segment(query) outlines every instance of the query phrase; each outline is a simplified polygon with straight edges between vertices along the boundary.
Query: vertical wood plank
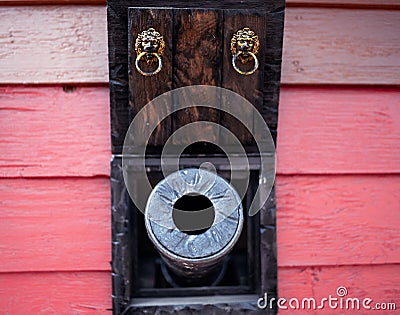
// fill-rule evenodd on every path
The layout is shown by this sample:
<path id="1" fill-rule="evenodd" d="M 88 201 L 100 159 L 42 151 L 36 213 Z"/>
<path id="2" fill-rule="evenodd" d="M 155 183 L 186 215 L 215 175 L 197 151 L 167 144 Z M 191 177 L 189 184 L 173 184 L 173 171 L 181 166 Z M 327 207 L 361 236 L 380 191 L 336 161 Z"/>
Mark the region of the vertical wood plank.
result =
<path id="1" fill-rule="evenodd" d="M 108 67 L 109 71 L 110 103 L 111 147 L 112 153 L 121 153 L 124 140 L 130 122 L 129 111 L 129 89 L 128 66 L 127 60 L 128 58 L 128 11 L 126 7 L 122 10 L 108 2 L 107 9 L 108 50 L 108 57 L 109 63 Z M 96 11 L 91 14 L 97 16 L 99 12 Z"/>
<path id="2" fill-rule="evenodd" d="M 265 47 L 264 66 L 263 70 L 264 74 L 264 83 L 263 94 L 264 98 L 263 105 L 259 111 L 268 125 L 269 130 L 254 131 L 262 135 L 265 135 L 270 132 L 276 144 L 276 140 L 278 121 L 278 111 L 281 75 L 282 52 L 283 38 L 283 27 L 285 16 L 284 3 L 281 3 L 282 6 L 276 10 L 272 11 L 266 13 L 266 40 Z"/>
<path id="3" fill-rule="evenodd" d="M 220 10 L 202 9 L 176 9 L 174 12 L 174 23 L 176 43 L 174 54 L 173 68 L 173 87 L 177 88 L 190 85 L 205 85 L 220 86 L 221 78 L 222 28 L 222 14 Z M 187 124 L 196 121 L 205 120 L 217 123 L 219 122 L 219 115 L 218 110 L 207 108 L 192 107 L 180 112 L 176 113 L 173 118 L 173 129 L 174 131 Z M 199 130 L 193 130 L 194 134 L 206 136 L 214 142 L 218 142 L 218 135 L 204 128 L 199 128 Z M 174 137 L 174 144 L 190 143 L 188 138 L 184 136 Z M 204 103 L 210 103 L 217 100 L 216 95 L 204 95 Z"/>
<path id="4" fill-rule="evenodd" d="M 222 87 L 233 91 L 239 94 L 245 98 L 257 108 L 261 108 L 263 101 L 263 70 L 264 64 L 263 59 L 265 48 L 264 50 L 266 39 L 265 14 L 259 10 L 224 10 L 224 33 L 223 54 Z M 243 75 L 238 73 L 232 66 L 232 54 L 230 49 L 231 39 L 236 32 L 244 27 L 248 27 L 257 34 L 260 42 L 260 48 L 257 57 L 260 63 L 257 71 L 251 75 Z M 251 144 L 253 129 L 249 130 L 239 123 L 231 116 L 222 112 L 220 115 L 221 124 L 230 129 L 238 138 L 244 144 Z M 247 63 L 242 65 L 240 61 L 236 61 L 239 68 L 245 71 L 251 70 L 254 65 L 254 61 L 252 60 Z M 243 112 L 240 118 L 249 121 L 253 121 L 253 113 Z M 229 107 L 229 103 L 224 100 L 224 105 Z M 225 143 L 228 141 L 225 139 L 220 139 Z"/>
<path id="5" fill-rule="evenodd" d="M 128 26 L 129 30 L 129 49 L 128 53 L 129 63 L 129 100 L 131 111 L 132 120 L 138 112 L 149 102 L 158 96 L 170 90 L 172 86 L 172 10 L 164 8 L 129 8 Z M 135 63 L 137 55 L 135 51 L 135 42 L 138 35 L 143 31 L 152 27 L 163 36 L 165 43 L 165 48 L 161 57 L 163 66 L 160 72 L 152 76 L 145 76 L 139 73 L 135 66 Z M 158 125 L 149 142 L 148 145 L 162 145 L 168 137 L 171 131 L 171 118 L 167 117 L 163 122 Z M 142 126 L 138 128 L 148 129 L 148 120 L 160 117 L 165 113 L 167 106 L 159 109 L 150 111 L 151 118 L 149 117 L 137 122 Z M 147 69 L 145 61 L 140 63 L 144 71 L 154 71 L 157 65 L 148 66 L 152 69 Z"/>

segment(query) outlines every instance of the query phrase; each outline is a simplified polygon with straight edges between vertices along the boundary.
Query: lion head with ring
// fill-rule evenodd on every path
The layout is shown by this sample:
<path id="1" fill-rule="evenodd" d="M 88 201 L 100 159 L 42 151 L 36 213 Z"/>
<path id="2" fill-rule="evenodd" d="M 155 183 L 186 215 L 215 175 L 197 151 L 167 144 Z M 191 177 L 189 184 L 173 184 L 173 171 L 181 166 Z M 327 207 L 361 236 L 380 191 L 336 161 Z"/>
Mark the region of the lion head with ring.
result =
<path id="1" fill-rule="evenodd" d="M 234 56 L 239 52 L 241 52 L 238 57 L 242 64 L 247 63 L 252 57 L 250 53 L 257 54 L 259 49 L 260 43 L 258 37 L 255 32 L 246 27 L 242 29 L 237 31 L 233 36 L 231 42 L 231 51 Z"/>
<path id="2" fill-rule="evenodd" d="M 157 62 L 157 58 L 154 54 L 162 55 L 165 47 L 165 43 L 162 35 L 153 28 L 149 28 L 149 29 L 144 31 L 140 33 L 136 39 L 135 44 L 135 50 L 138 55 L 143 52 L 147 53 L 146 56 L 146 60 L 147 64 L 151 64 Z"/>

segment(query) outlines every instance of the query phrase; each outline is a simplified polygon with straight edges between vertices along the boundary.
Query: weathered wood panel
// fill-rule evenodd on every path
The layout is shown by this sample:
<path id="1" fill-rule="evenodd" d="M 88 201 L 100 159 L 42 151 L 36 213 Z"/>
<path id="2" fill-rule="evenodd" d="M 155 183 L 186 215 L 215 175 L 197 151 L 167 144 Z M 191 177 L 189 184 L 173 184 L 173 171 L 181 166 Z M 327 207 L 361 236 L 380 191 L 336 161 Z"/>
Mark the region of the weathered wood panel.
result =
<path id="1" fill-rule="evenodd" d="M 400 141 L 400 89 L 333 88 L 285 87 L 281 91 L 277 153 L 278 172 L 288 174 L 311 173 L 398 173 L 400 169 L 400 154 L 398 148 Z"/>
<path id="2" fill-rule="evenodd" d="M 279 174 L 389 173 L 399 173 L 400 155 L 397 148 L 400 141 L 400 89 L 390 89 L 283 87 L 281 91 L 277 161 Z M 109 125 L 109 104 L 108 89 L 104 87 L 91 88 L 83 87 L 65 93 L 61 87 L 17 87 L 0 87 L 0 108 L 1 112 L 0 137 L 0 149 L 3 153 L 0 159 L 0 177 L 79 176 L 109 175 L 110 146 Z"/>
<path id="3" fill-rule="evenodd" d="M 20 273 L 0 274 L 0 308 L 3 314 L 21 315 L 26 314 L 111 314 L 111 276 L 109 272 L 46 272 L 42 273 Z"/>
<path id="4" fill-rule="evenodd" d="M 173 71 L 173 89 L 191 85 L 206 85 L 221 86 L 222 46 L 222 40 L 223 18 L 221 10 L 198 9 L 176 9 L 174 12 L 174 20 L 176 47 L 175 47 Z M 219 124 L 219 114 L 218 110 L 204 107 L 191 107 L 174 114 L 172 124 L 174 132 L 183 126 L 198 121 L 205 120 Z M 219 135 L 212 130 L 192 126 L 190 135 L 182 133 L 172 139 L 175 144 L 184 145 L 191 142 L 190 139 L 194 136 L 204 136 L 214 142 L 219 141 Z M 209 95 L 205 95 L 205 103 L 215 104 L 217 97 L 216 93 Z"/>
<path id="5" fill-rule="evenodd" d="M 233 10 L 227 10 L 224 14 L 224 33 L 222 77 L 222 87 L 233 91 L 245 98 L 256 107 L 261 110 L 263 103 L 264 75 L 262 69 L 264 69 L 265 49 L 266 43 L 270 38 L 263 38 L 261 34 L 266 34 L 266 22 L 265 15 L 258 11 L 251 10 L 240 12 Z M 259 36 L 260 46 L 257 56 L 260 64 L 258 70 L 251 75 L 242 75 L 235 71 L 232 65 L 232 54 L 230 48 L 232 37 L 239 30 L 243 29 L 244 25 L 254 31 L 257 36 Z M 221 121 L 222 125 L 232 129 L 232 131 L 241 142 L 245 144 L 251 144 L 252 140 L 253 129 L 248 130 L 235 119 L 226 113 L 220 113 Z M 245 65 L 241 64 L 238 60 L 238 66 L 242 67 L 245 71 L 251 70 L 255 61 L 251 60 Z M 253 112 L 247 113 L 243 110 L 241 118 L 247 121 L 253 121 Z M 224 104 L 228 109 L 230 105 L 227 100 L 224 100 Z M 223 143 L 229 144 L 228 139 L 221 139 Z"/>
<path id="6" fill-rule="evenodd" d="M 400 11 L 380 10 L 362 10 L 322 8 L 288 8 L 286 13 L 282 79 L 282 83 L 376 84 L 400 84 L 400 66 L 398 62 L 400 54 Z M 25 7 L 0 7 L 0 83 L 35 83 L 80 82 L 91 83 L 108 82 L 106 23 L 106 15 L 104 6 L 47 6 Z"/>
<path id="7" fill-rule="evenodd" d="M 105 7 L 89 6 L 45 6 L 31 7 L 0 7 L 0 64 L 1 82 L 18 83 L 80 82 L 108 82 L 107 53 L 107 33 Z"/>
<path id="8" fill-rule="evenodd" d="M 6 314 L 76 314 L 111 314 L 111 274 L 107 271 L 101 272 L 68 272 L 18 273 L 0 274 L 0 309 Z M 398 308 L 400 303 L 399 276 L 399 265 L 377 265 L 375 266 L 347 266 L 279 268 L 279 296 L 289 299 L 293 297 L 300 299 L 306 297 L 314 297 L 318 299 L 326 298 L 330 295 L 336 298 L 336 291 L 339 286 L 345 286 L 348 291 L 348 297 L 367 298 L 373 299 L 372 306 L 377 302 L 395 302 Z M 332 310 L 327 307 L 317 313 L 324 314 L 341 313 L 348 314 L 354 314 L 354 310 Z M 305 314 L 311 312 L 299 310 L 279 310 L 283 314 Z M 382 314 L 385 312 L 368 310 L 368 314 Z"/>
<path id="9" fill-rule="evenodd" d="M 375 176 L 331 176 L 278 176 L 276 183 L 277 213 L 277 231 L 278 265 L 283 266 L 295 266 L 359 264 L 400 263 L 400 231 L 398 225 L 400 221 L 400 179 L 399 175 Z"/>
<path id="10" fill-rule="evenodd" d="M 131 116 L 133 117 L 148 103 L 158 96 L 172 89 L 172 58 L 173 20 L 173 15 L 172 10 L 168 9 L 157 10 L 149 9 L 139 9 L 129 8 L 128 25 L 129 33 L 128 37 L 129 47 L 128 53 L 129 67 L 129 102 L 131 110 Z M 157 75 L 151 76 L 145 76 L 139 73 L 135 65 L 137 54 L 135 50 L 136 39 L 141 32 L 149 29 L 153 28 L 163 36 L 165 46 L 161 57 L 162 63 L 162 69 Z M 162 123 L 158 125 L 149 143 L 151 145 L 163 145 L 169 136 L 171 131 L 171 117 L 167 117 Z M 146 130 L 148 127 L 148 120 L 158 118 L 158 120 L 167 113 L 158 107 L 158 111 L 153 110 L 148 117 L 141 121 L 137 121 L 138 130 Z M 148 70 L 142 69 L 145 71 L 153 71 L 157 68 L 157 64 L 150 66 Z M 146 64 L 142 59 L 138 66 L 143 68 Z M 115 115 L 113 119 L 120 120 Z"/>
<path id="11" fill-rule="evenodd" d="M 109 175 L 109 161 L 111 156 L 110 143 L 109 110 L 109 97 L 107 88 L 81 88 L 43 87 L 38 88 L 30 87 L 0 87 L 0 105 L 1 119 L 0 130 L 0 177 L 68 176 L 80 176 Z"/>
<path id="12" fill-rule="evenodd" d="M 400 240 L 398 225 L 400 212 L 400 176 L 366 176 L 277 176 L 278 236 L 278 266 L 315 266 L 322 265 L 400 263 L 400 253 L 398 245 Z M 0 237 L 2 245 L 0 249 L 0 272 L 63 270 L 110 270 L 110 197 L 109 178 L 85 178 L 77 179 L 65 179 L 4 179 L 0 181 L 0 198 L 2 205 L 0 220 Z"/>
<path id="13" fill-rule="evenodd" d="M 86 178 L 74 179 L 0 179 L 0 198 L 1 202 L 0 223 L 0 272 L 29 271 L 72 270 L 109 270 L 111 257 L 110 193 L 109 178 Z"/>

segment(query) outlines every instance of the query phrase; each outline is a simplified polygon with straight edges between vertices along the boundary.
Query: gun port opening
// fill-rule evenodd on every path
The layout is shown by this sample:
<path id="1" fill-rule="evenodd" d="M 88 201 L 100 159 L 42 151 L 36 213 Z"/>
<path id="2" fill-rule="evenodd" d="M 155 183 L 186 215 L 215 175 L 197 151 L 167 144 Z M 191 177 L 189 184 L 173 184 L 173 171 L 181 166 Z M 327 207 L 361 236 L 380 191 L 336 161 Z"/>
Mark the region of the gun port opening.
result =
<path id="1" fill-rule="evenodd" d="M 203 195 L 199 194 L 186 194 L 179 198 L 174 204 L 172 214 L 173 220 L 177 228 L 181 231 L 190 235 L 198 235 L 206 232 L 213 224 L 215 217 L 215 210 L 213 204 L 210 199 Z"/>

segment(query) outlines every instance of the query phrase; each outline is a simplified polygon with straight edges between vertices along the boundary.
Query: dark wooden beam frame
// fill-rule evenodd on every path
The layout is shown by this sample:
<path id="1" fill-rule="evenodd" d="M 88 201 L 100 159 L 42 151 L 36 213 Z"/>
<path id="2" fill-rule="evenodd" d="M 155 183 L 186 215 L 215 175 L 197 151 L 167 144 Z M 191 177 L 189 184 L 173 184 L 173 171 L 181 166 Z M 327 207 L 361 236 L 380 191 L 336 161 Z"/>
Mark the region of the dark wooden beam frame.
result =
<path id="1" fill-rule="evenodd" d="M 255 9 L 265 14 L 266 20 L 266 36 L 269 40 L 264 45 L 265 55 L 263 72 L 262 101 L 257 107 L 267 123 L 274 138 L 276 140 L 282 52 L 284 11 L 285 4 L 283 0 L 263 1 L 249 1 L 243 2 L 239 0 L 223 1 L 196 1 L 192 2 L 180 1 L 126 1 L 109 0 L 107 4 L 108 26 L 110 91 L 112 151 L 114 155 L 111 165 L 113 262 L 112 263 L 113 285 L 113 314 L 138 314 L 156 311 L 158 307 L 135 302 L 131 293 L 132 269 L 130 255 L 134 255 L 134 250 L 131 246 L 134 231 L 128 228 L 132 224 L 130 214 L 132 209 L 129 197 L 123 179 L 121 161 L 122 145 L 133 114 L 129 105 L 128 48 L 128 7 L 163 7 L 186 8 L 243 9 L 251 10 Z M 256 233 L 260 239 L 259 253 L 260 265 L 260 277 L 256 295 L 241 297 L 236 300 L 225 296 L 226 300 L 201 306 L 201 310 L 210 314 L 220 314 L 234 311 L 238 312 L 272 314 L 276 313 L 276 309 L 270 310 L 257 310 L 257 299 L 266 292 L 271 296 L 277 296 L 276 230 L 275 209 L 275 191 L 270 196 L 267 203 L 260 213 L 259 231 Z M 161 308 L 172 313 L 186 314 L 192 313 L 192 307 L 189 302 L 180 312 L 176 307 L 177 303 L 172 302 Z"/>

